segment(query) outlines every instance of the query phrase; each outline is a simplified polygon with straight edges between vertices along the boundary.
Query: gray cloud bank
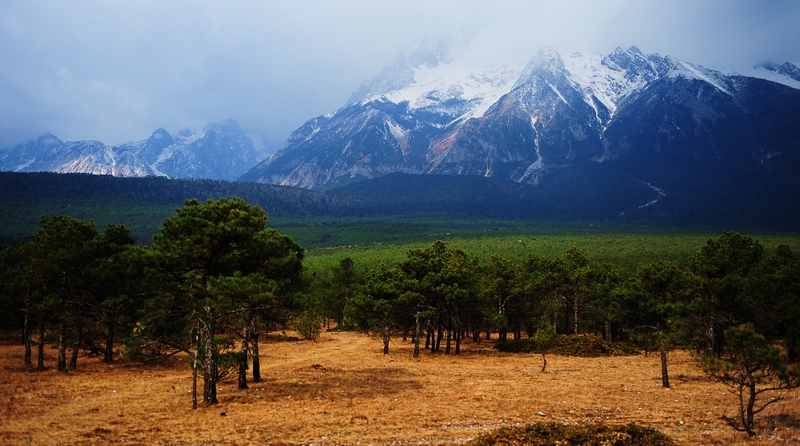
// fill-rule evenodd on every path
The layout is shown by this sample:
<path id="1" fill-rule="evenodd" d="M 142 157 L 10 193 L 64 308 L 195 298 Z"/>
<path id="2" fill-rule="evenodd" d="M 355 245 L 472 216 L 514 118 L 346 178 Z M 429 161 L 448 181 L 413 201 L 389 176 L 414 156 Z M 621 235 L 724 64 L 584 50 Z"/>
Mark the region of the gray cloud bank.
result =
<path id="1" fill-rule="evenodd" d="M 234 118 L 248 131 L 261 136 L 268 148 L 276 149 L 292 131 L 309 118 L 338 109 L 361 84 L 422 38 L 446 39 L 458 42 L 465 53 L 483 63 L 523 63 L 545 45 L 564 51 L 608 53 L 616 47 L 638 46 L 642 51 L 671 55 L 693 63 L 745 72 L 758 62 L 800 62 L 800 2 L 791 0 L 631 1 L 484 1 L 466 0 L 410 1 L 300 0 L 296 1 L 80 0 L 72 2 L 36 0 L 7 0 L 0 3 L 0 147 L 6 147 L 49 131 L 66 140 L 97 139 L 112 144 L 147 138 L 155 128 L 164 127 L 173 132 L 185 127 L 199 128 L 208 122 Z"/>

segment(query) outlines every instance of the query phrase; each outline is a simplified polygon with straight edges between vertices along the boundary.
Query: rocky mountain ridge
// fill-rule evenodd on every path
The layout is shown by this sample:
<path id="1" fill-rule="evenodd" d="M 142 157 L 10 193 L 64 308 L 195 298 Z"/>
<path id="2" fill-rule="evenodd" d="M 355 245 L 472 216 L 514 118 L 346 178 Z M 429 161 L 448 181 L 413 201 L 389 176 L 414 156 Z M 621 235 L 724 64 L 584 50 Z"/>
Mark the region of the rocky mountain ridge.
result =
<path id="1" fill-rule="evenodd" d="M 536 185 L 555 172 L 587 163 L 623 162 L 632 176 L 665 192 L 678 180 L 675 169 L 691 172 L 745 172 L 749 173 L 790 172 L 800 156 L 800 131 L 795 124 L 800 118 L 800 90 L 774 82 L 710 69 L 671 57 L 644 53 L 637 48 L 617 49 L 608 55 L 580 54 L 565 55 L 543 48 L 525 67 L 505 67 L 471 71 L 437 47 L 421 49 L 422 53 L 402 58 L 375 78 L 364 83 L 343 108 L 334 113 L 310 119 L 290 136 L 284 148 L 242 176 L 239 180 L 326 189 L 391 173 L 477 175 Z"/>
<path id="2" fill-rule="evenodd" d="M 86 173 L 127 177 L 162 176 L 172 178 L 198 178 L 234 181 L 261 159 L 251 140 L 234 120 L 227 121 L 209 124 L 201 130 L 183 130 L 173 135 L 162 128 L 156 129 L 148 139 L 113 146 L 97 141 L 62 141 L 50 133 L 45 134 L 36 139 L 19 144 L 5 151 L 0 151 L 0 170 L 18 172 Z"/>

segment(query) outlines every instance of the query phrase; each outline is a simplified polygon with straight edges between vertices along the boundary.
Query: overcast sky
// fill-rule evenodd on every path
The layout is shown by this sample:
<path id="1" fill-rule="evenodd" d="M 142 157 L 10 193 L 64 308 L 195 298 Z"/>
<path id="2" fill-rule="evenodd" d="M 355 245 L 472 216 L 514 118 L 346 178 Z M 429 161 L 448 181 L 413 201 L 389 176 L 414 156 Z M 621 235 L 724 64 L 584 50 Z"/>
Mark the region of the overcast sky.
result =
<path id="1" fill-rule="evenodd" d="M 643 52 L 670 55 L 689 62 L 744 72 L 760 61 L 800 62 L 800 0 L 634 0 L 538 1 L 408 0 L 402 1 L 356 0 L 185 0 L 1 0 L 0 5 L 0 147 L 7 147 L 50 131 L 63 140 L 97 139 L 109 144 L 145 139 L 160 126 L 174 133 L 183 128 L 199 128 L 209 122 L 235 118 L 248 132 L 261 135 L 268 149 L 279 148 L 290 133 L 308 119 L 338 109 L 361 84 L 422 38 L 452 39 L 467 47 L 471 56 L 490 63 L 526 62 L 544 45 L 564 51 L 607 54 L 617 47 L 638 46 Z"/>

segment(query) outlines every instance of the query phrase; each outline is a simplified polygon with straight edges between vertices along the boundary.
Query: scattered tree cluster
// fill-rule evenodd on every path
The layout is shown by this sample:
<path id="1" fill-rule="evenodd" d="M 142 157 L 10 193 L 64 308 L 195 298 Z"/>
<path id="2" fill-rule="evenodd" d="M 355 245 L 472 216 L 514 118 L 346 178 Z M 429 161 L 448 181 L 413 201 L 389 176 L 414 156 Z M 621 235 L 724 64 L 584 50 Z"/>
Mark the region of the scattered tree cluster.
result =
<path id="1" fill-rule="evenodd" d="M 252 362 L 252 381 L 260 381 L 258 341 L 264 326 L 285 320 L 292 307 L 292 296 L 306 287 L 302 272 L 303 249 L 287 236 L 267 227 L 267 212 L 238 198 L 205 201 L 189 200 L 164 222 L 151 247 L 135 246 L 125 227 L 113 225 L 101 233 L 96 230 L 93 223 L 62 216 L 44 218 L 41 229 L 27 242 L 2 249 L 2 291 L 4 305 L 20 318 L 25 346 L 25 362 L 32 366 L 32 345 L 38 345 L 37 368 L 44 368 L 44 346 L 55 338 L 58 349 L 58 370 L 67 371 L 67 349 L 73 347 L 69 367 L 77 367 L 79 349 L 84 348 L 113 361 L 115 346 L 124 345 L 123 354 L 132 359 L 142 359 L 183 352 L 190 353 L 193 373 L 193 406 L 197 407 L 197 375 L 203 374 L 203 403 L 217 403 L 216 386 L 221 379 L 238 374 L 239 388 L 247 388 L 247 370 Z"/>
<path id="2" fill-rule="evenodd" d="M 796 321 L 800 319 L 800 255 L 783 245 L 772 255 L 766 257 L 758 240 L 728 231 L 717 239 L 711 239 L 683 263 L 662 261 L 642 264 L 634 271 L 590 260 L 580 250 L 572 248 L 562 257 L 543 258 L 532 256 L 520 264 L 496 256 L 484 264 L 464 251 L 450 249 L 441 241 L 428 248 L 410 251 L 404 261 L 368 272 L 344 307 L 345 319 L 364 329 L 382 333 L 384 353 L 388 353 L 391 332 L 410 334 L 417 357 L 421 340 L 434 353 L 445 339 L 445 354 L 460 352 L 460 340 L 469 335 L 477 342 L 483 334 L 498 333 L 500 342 L 524 337 L 545 349 L 553 344 L 555 334 L 592 334 L 602 336 L 607 342 L 622 340 L 661 353 L 662 387 L 670 387 L 667 354 L 676 345 L 700 353 L 705 369 L 712 376 L 732 387 L 740 398 L 738 415 L 726 419 L 731 426 L 753 434 L 753 415 L 781 397 L 774 395 L 759 407 L 755 399 L 763 393 L 799 386 L 797 367 L 787 367 L 797 361 L 799 336 Z"/>
<path id="3" fill-rule="evenodd" d="M 100 233 L 92 223 L 61 216 L 44 218 L 40 229 L 28 241 L 0 249 L 0 302 L 7 325 L 20 327 L 25 345 L 25 363 L 37 367 L 44 368 L 44 347 L 50 343 L 58 346 L 58 370 L 77 367 L 80 349 L 112 361 L 121 353 L 132 361 L 183 352 L 190 355 L 193 374 L 193 407 L 198 405 L 198 377 L 203 381 L 202 403 L 217 403 L 216 386 L 222 379 L 237 376 L 239 388 L 247 388 L 249 369 L 254 382 L 260 381 L 259 335 L 294 318 L 295 327 L 306 339 L 317 339 L 323 324 L 355 328 L 380 334 L 384 353 L 388 353 L 392 336 L 401 335 L 414 344 L 414 357 L 425 351 L 459 355 L 464 339 L 532 340 L 544 353 L 560 335 L 595 334 L 608 342 L 622 341 L 661 353 L 662 386 L 670 387 L 666 353 L 677 346 L 699 352 L 708 374 L 733 387 L 741 400 L 738 416 L 726 418 L 732 426 L 753 433 L 753 416 L 774 400 L 755 402 L 764 391 L 786 389 L 798 385 L 796 369 L 787 366 L 797 360 L 800 335 L 800 255 L 784 245 L 767 257 L 759 241 L 730 231 L 708 242 L 684 262 L 661 261 L 639 265 L 635 271 L 590 259 L 576 247 L 554 257 L 531 256 L 519 263 L 495 256 L 485 260 L 439 241 L 429 247 L 409 251 L 403 260 L 364 272 L 348 257 L 322 274 L 310 276 L 303 269 L 304 250 L 289 237 L 267 226 L 267 212 L 238 198 L 205 201 L 189 200 L 163 223 L 151 246 L 136 246 L 124 225 L 110 225 Z"/>

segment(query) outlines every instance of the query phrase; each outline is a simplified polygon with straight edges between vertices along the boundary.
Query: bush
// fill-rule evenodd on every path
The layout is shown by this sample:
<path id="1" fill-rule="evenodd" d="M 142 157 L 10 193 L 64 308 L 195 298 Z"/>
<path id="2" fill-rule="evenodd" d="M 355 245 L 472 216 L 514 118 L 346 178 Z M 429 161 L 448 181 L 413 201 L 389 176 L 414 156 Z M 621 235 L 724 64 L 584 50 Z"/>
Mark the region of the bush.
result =
<path id="1" fill-rule="evenodd" d="M 569 356 L 589 357 L 606 356 L 618 356 L 638 354 L 637 350 L 625 344 L 617 343 L 607 343 L 601 337 L 594 335 L 558 335 L 551 343 L 537 337 L 497 343 L 494 347 L 502 352 L 521 353 L 548 353 Z"/>
<path id="2" fill-rule="evenodd" d="M 595 424 L 575 425 L 552 423 L 535 423 L 519 427 L 505 427 L 483 435 L 467 443 L 468 446 L 484 446 L 505 445 L 509 446 L 522 445 L 538 446 L 543 445 L 565 444 L 596 445 L 613 445 L 617 446 L 634 445 L 654 445 L 658 446 L 675 445 L 674 440 L 657 430 L 632 423 L 622 426 L 609 426 L 602 424 Z"/>
<path id="3" fill-rule="evenodd" d="M 306 310 L 298 317 L 295 323 L 295 328 L 306 340 L 316 340 L 321 333 L 321 327 L 323 323 L 323 318 L 315 310 Z"/>

